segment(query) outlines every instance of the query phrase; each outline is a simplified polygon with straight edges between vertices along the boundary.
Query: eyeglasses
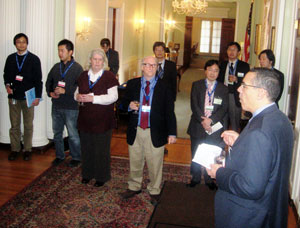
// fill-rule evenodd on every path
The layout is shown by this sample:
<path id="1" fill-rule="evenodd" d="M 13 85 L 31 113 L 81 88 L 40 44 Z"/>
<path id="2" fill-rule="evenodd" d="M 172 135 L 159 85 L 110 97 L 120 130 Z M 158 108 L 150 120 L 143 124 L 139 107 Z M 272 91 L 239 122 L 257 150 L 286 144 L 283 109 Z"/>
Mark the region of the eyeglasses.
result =
<path id="1" fill-rule="evenodd" d="M 142 62 L 142 66 L 145 66 L 151 68 L 157 67 L 157 64 L 143 63 Z"/>
<path id="2" fill-rule="evenodd" d="M 242 81 L 241 85 L 243 88 L 247 87 L 260 88 L 262 87 L 257 86 L 249 85 L 243 82 Z"/>

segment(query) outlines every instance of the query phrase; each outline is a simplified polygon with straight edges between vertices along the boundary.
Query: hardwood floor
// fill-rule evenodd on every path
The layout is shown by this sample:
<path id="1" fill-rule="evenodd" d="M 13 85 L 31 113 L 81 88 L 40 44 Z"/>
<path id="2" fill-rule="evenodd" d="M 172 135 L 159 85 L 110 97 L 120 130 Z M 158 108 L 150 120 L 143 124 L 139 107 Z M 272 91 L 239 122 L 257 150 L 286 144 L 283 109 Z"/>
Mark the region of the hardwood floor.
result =
<path id="1" fill-rule="evenodd" d="M 50 149 L 43 154 L 34 152 L 30 161 L 23 161 L 22 156 L 19 156 L 16 161 L 8 161 L 7 158 L 9 151 L 7 147 L 0 147 L 0 207 L 2 205 L 21 191 L 25 187 L 50 167 L 52 161 L 55 157 L 55 152 L 53 148 Z M 188 164 L 190 163 L 191 156 L 190 149 L 190 141 L 187 139 L 178 139 L 177 143 L 172 145 L 167 145 L 168 153 L 164 157 L 165 162 Z M 117 130 L 115 130 L 113 136 L 111 144 L 111 155 L 118 156 L 128 157 L 128 149 L 124 132 L 122 127 Z M 296 228 L 296 218 L 291 207 L 289 208 L 288 228 Z"/>

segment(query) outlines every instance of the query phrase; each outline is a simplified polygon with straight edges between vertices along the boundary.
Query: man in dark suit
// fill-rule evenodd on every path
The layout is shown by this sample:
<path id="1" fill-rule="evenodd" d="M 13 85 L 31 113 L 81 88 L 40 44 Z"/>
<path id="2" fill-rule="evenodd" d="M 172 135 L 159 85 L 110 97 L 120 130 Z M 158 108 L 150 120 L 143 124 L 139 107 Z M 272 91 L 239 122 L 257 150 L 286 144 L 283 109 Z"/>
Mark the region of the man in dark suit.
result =
<path id="1" fill-rule="evenodd" d="M 241 49 L 240 45 L 236 42 L 231 42 L 227 45 L 227 49 L 228 61 L 221 62 L 219 76 L 217 80 L 223 83 L 228 86 L 229 96 L 229 118 L 231 126 L 231 129 L 235 131 L 239 131 L 240 127 L 241 111 L 241 105 L 239 101 L 239 97 L 237 89 L 238 89 L 244 77 L 249 70 L 249 64 L 238 59 Z M 227 129 L 227 126 L 224 127 Z"/>
<path id="2" fill-rule="evenodd" d="M 225 167 L 215 164 L 211 165 L 211 169 L 207 169 L 208 174 L 215 179 L 219 188 L 215 197 L 215 224 L 217 228 L 222 227 L 245 227 L 249 228 L 268 227 L 277 228 L 287 227 L 288 209 L 288 186 L 292 154 L 293 142 L 293 130 L 289 120 L 276 106 L 275 101 L 280 91 L 280 86 L 278 78 L 274 71 L 266 68 L 256 68 L 251 70 L 246 75 L 239 89 L 241 105 L 244 110 L 251 112 L 253 116 L 249 121 L 247 125 L 240 135 L 236 132 L 232 131 L 226 131 L 221 134 L 225 143 L 232 148 L 227 157 Z"/>
<path id="3" fill-rule="evenodd" d="M 142 68 L 143 76 L 140 78 L 136 78 L 128 81 L 125 94 L 122 101 L 123 107 L 128 107 L 129 113 L 129 121 L 127 131 L 127 142 L 129 146 L 130 174 L 129 173 L 128 189 L 120 195 L 123 199 L 127 199 L 141 192 L 144 164 L 146 159 L 149 174 L 150 182 L 147 187 L 151 197 L 151 203 L 156 204 L 159 199 L 161 180 L 162 182 L 162 173 L 164 150 L 164 145 L 167 143 L 171 144 L 176 142 L 176 119 L 174 111 L 174 103 L 171 92 L 167 88 L 160 78 L 156 77 L 156 72 L 158 64 L 156 57 L 149 56 L 143 59 L 142 64 Z"/>
<path id="4" fill-rule="evenodd" d="M 172 96 L 174 101 L 176 100 L 177 90 L 177 73 L 176 64 L 173 62 L 165 59 L 165 55 L 166 47 L 164 42 L 160 42 L 158 41 L 154 43 L 153 47 L 153 51 L 155 55 L 155 56 L 158 60 L 158 67 L 157 74 L 172 92 Z"/>
<path id="5" fill-rule="evenodd" d="M 284 74 L 278 70 L 274 68 L 275 62 L 275 57 L 273 51 L 269 49 L 265 49 L 259 54 L 258 59 L 259 57 L 260 66 L 263 67 L 267 68 L 272 69 L 276 72 L 279 78 L 280 86 L 280 92 L 278 96 L 275 101 L 278 107 L 278 102 L 280 99 L 283 91 L 284 85 Z"/>
<path id="6" fill-rule="evenodd" d="M 191 103 L 192 115 L 187 132 L 190 136 L 191 140 L 191 145 L 192 159 L 196 152 L 198 145 L 202 143 L 206 143 L 214 145 L 219 145 L 222 141 L 221 134 L 225 128 L 222 128 L 211 134 L 213 124 L 220 122 L 223 126 L 228 109 L 228 88 L 224 84 L 216 82 L 219 72 L 219 68 L 218 61 L 214 60 L 208 60 L 204 66 L 206 79 L 197 81 L 192 84 L 191 99 Z M 191 164 L 191 173 L 192 177 L 191 181 L 188 185 L 188 187 L 194 187 L 201 182 L 201 166 L 193 161 Z M 205 183 L 212 191 L 216 188 L 215 184 L 204 170 L 204 177 Z"/>
<path id="7" fill-rule="evenodd" d="M 110 40 L 108 38 L 104 38 L 100 41 L 100 45 L 102 49 L 103 49 L 106 54 L 108 60 L 108 64 L 111 72 L 115 74 L 117 77 L 117 75 L 119 68 L 119 56 L 118 52 L 110 48 Z"/>

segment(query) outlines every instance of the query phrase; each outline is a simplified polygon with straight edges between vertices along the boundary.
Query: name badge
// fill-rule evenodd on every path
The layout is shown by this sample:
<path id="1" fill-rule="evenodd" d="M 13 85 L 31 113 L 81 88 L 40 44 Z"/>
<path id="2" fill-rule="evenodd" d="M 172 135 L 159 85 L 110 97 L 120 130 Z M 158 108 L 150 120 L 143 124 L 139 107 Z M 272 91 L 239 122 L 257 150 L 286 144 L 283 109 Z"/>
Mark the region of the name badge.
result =
<path id="1" fill-rule="evenodd" d="M 151 106 L 145 105 L 143 105 L 142 108 L 142 112 L 148 112 L 149 113 L 151 109 Z"/>
<path id="2" fill-rule="evenodd" d="M 65 85 L 65 82 L 61 81 L 59 81 L 58 84 L 59 87 L 63 87 L 64 89 Z"/>
<path id="3" fill-rule="evenodd" d="M 15 80 L 19 81 L 23 81 L 23 77 L 21 75 L 17 75 L 15 79 Z"/>
<path id="4" fill-rule="evenodd" d="M 240 72 L 238 72 L 237 76 L 240 77 L 244 77 L 244 73 Z"/>
<path id="5" fill-rule="evenodd" d="M 213 105 L 208 105 L 210 106 L 206 106 L 205 109 L 209 111 L 213 111 L 214 107 Z"/>
<path id="6" fill-rule="evenodd" d="M 221 105 L 222 103 L 222 99 L 220 98 L 214 98 L 213 104 Z"/>

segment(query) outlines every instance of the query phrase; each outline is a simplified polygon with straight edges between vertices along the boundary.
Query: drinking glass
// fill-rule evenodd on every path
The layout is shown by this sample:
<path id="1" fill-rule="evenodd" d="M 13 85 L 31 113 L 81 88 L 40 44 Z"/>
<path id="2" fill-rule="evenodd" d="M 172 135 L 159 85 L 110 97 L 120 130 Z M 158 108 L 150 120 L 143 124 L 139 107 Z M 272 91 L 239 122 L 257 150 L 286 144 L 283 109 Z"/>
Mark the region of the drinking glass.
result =
<path id="1" fill-rule="evenodd" d="M 134 104 L 139 108 L 140 103 L 138 102 L 140 101 L 133 101 Z M 139 110 L 133 110 L 135 111 L 132 113 L 137 114 L 139 113 Z"/>

